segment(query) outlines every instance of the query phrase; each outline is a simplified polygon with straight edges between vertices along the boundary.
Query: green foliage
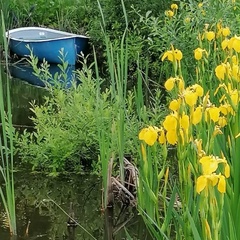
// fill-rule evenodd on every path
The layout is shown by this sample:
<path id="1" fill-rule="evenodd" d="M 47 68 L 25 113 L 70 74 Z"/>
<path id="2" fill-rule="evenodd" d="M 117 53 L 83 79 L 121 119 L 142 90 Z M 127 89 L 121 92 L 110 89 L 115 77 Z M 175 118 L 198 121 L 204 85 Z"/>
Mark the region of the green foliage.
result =
<path id="1" fill-rule="evenodd" d="M 68 89 L 64 89 L 57 87 L 48 86 L 49 93 L 45 98 L 45 102 L 39 106 L 33 102 L 31 104 L 31 109 L 34 114 L 32 118 L 34 125 L 34 132 L 29 132 L 26 130 L 18 136 L 17 143 L 17 148 L 22 161 L 32 164 L 33 168 L 42 169 L 53 174 L 65 170 L 74 170 L 81 169 L 82 165 L 87 166 L 95 165 L 95 170 L 99 169 L 98 158 L 99 151 L 98 138 L 98 128 L 99 126 L 98 119 L 101 119 L 102 124 L 107 132 L 111 129 L 111 145 L 115 152 L 118 148 L 117 129 L 119 102 L 116 100 L 111 99 L 111 91 L 107 88 L 101 91 L 97 98 L 98 88 L 97 83 L 93 78 L 91 69 L 87 67 L 85 62 L 82 69 L 76 72 L 76 78 L 80 80 L 81 84 Z M 126 123 L 125 131 L 126 145 L 126 154 L 132 154 L 136 151 L 132 142 L 137 135 L 138 130 L 141 124 L 135 112 L 134 94 L 130 91 L 125 98 L 126 110 L 127 115 L 123 118 Z M 44 66 L 36 71 L 43 79 L 50 76 L 47 68 Z M 101 107 L 101 111 L 96 108 L 96 100 Z M 152 116 L 148 112 L 143 115 Z M 156 114 L 156 119 L 160 116 Z"/>
<path id="2" fill-rule="evenodd" d="M 88 14 L 87 1 L 75 0 L 69 0 L 65 1 L 59 0 L 42 0 L 32 1 L 34 0 L 26 1 L 12 0 L 10 3 L 10 17 L 12 21 L 12 27 L 17 27 L 37 25 L 46 26 L 54 28 L 58 28 L 64 30 L 74 31 L 78 33 L 82 32 L 84 27 L 90 19 L 87 19 Z"/>
<path id="3" fill-rule="evenodd" d="M 77 87 L 66 90 L 50 88 L 49 96 L 45 97 L 45 102 L 42 106 L 38 106 L 33 103 L 31 108 L 35 115 L 32 119 L 35 126 L 35 131 L 31 133 L 25 131 L 19 143 L 20 155 L 24 160 L 24 161 L 33 163 L 34 167 L 41 167 L 48 171 L 53 172 L 60 171 L 64 169 L 70 169 L 74 167 L 81 167 L 82 160 L 89 161 L 97 159 L 96 129 L 95 112 L 95 84 L 91 79 L 82 77 L 81 80 L 82 83 Z"/>

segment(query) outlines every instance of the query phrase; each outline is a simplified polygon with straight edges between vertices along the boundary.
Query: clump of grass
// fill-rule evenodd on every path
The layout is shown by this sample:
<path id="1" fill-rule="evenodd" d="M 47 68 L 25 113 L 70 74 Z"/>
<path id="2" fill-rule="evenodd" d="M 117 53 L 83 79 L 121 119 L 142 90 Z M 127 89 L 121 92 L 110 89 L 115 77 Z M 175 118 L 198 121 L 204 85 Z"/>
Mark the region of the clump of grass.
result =
<path id="1" fill-rule="evenodd" d="M 1 123 L 0 146 L 0 155 L 1 159 L 0 166 L 0 171 L 4 181 L 4 185 L 0 186 L 0 194 L 3 205 L 7 215 L 9 226 L 10 231 L 11 235 L 17 235 L 16 217 L 15 208 L 14 178 L 14 169 L 13 158 L 14 154 L 13 149 L 13 135 L 14 129 L 12 124 L 11 103 L 9 87 L 9 78 L 7 74 L 7 85 L 5 91 L 7 92 L 5 100 L 4 98 L 2 80 L 2 68 L 0 68 L 0 117 Z M 6 65 L 8 64 L 7 49 L 7 42 L 5 37 L 3 39 L 3 43 L 5 54 L 4 58 Z M 2 34 L 5 36 L 5 32 L 4 17 L 2 10 L 1 13 L 1 23 L 2 21 L 1 30 Z"/>

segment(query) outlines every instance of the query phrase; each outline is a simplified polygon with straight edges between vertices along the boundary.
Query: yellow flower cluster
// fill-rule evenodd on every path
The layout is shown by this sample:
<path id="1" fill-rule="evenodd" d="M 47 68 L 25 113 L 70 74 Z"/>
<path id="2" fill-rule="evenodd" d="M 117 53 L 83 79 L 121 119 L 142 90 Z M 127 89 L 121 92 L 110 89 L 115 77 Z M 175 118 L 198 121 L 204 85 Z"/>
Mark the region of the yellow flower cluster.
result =
<path id="1" fill-rule="evenodd" d="M 220 37 L 226 37 L 230 35 L 231 33 L 230 28 L 228 27 L 222 27 L 222 23 L 220 22 L 218 22 L 217 25 L 217 32 L 216 34 L 217 38 Z"/>
<path id="2" fill-rule="evenodd" d="M 225 115 L 232 112 L 232 108 L 228 105 L 224 105 L 222 104 L 219 108 L 211 104 L 208 99 L 206 107 L 201 106 L 197 106 L 194 108 L 193 102 L 196 102 L 196 98 L 203 95 L 202 87 L 196 84 L 186 89 L 193 89 L 190 93 L 190 98 L 185 102 L 191 107 L 193 107 L 189 115 L 184 112 L 180 113 L 180 109 L 181 105 L 185 104 L 184 99 L 172 100 L 170 103 L 169 107 L 173 112 L 165 117 L 161 128 L 150 126 L 141 130 L 139 134 L 139 139 L 145 141 L 146 144 L 150 146 L 154 145 L 157 142 L 161 144 L 165 144 L 167 142 L 173 145 L 179 143 L 183 145 L 193 139 L 189 136 L 190 128 L 194 125 L 199 124 L 203 116 L 203 108 L 204 110 L 204 118 L 206 122 L 212 122 L 218 124 L 216 128 L 216 133 L 214 134 L 219 134 L 222 132 L 219 130 L 217 131 L 220 127 L 224 127 L 227 123 Z M 186 94 L 183 98 L 187 96 Z M 187 90 L 185 91 L 191 91 Z"/>
<path id="3" fill-rule="evenodd" d="M 230 29 L 228 28 L 230 27 L 222 27 L 222 25 L 220 21 L 217 25 L 217 30 L 216 32 L 211 30 L 209 31 L 207 31 L 207 30 L 209 26 L 210 25 L 206 24 L 205 29 L 205 31 L 203 35 L 202 34 L 202 39 L 206 39 L 210 42 L 217 38 L 225 38 L 224 42 L 225 41 L 227 41 L 226 37 L 228 37 L 231 33 Z"/>
<path id="4" fill-rule="evenodd" d="M 166 132 L 166 139 L 168 143 L 173 145 L 177 143 L 180 140 L 182 144 L 189 141 L 188 136 L 190 120 L 189 121 L 189 116 L 184 113 L 183 114 L 179 114 L 176 112 L 175 112 L 165 117 L 163 124 L 163 126 Z"/>
<path id="5" fill-rule="evenodd" d="M 171 78 L 166 81 L 165 86 L 167 90 L 171 91 L 176 85 L 181 86 L 181 90 L 178 93 L 179 98 L 171 101 L 168 108 L 174 112 L 167 116 L 163 122 L 163 126 L 166 132 L 166 139 L 169 144 L 176 144 L 179 139 L 182 144 L 189 142 L 192 138 L 188 134 L 192 125 L 196 125 L 199 124 L 203 117 L 207 123 L 213 123 L 220 128 L 226 126 L 227 122 L 227 115 L 229 114 L 233 115 L 234 111 L 230 104 L 223 103 L 218 107 L 211 103 L 207 94 L 203 99 L 203 89 L 199 84 L 195 84 L 184 89 L 184 84 L 182 78 Z M 198 99 L 200 99 L 202 103 L 201 105 L 197 105 Z M 182 109 L 189 112 L 188 116 Z M 232 94 L 233 102 L 235 95 Z"/>
<path id="6" fill-rule="evenodd" d="M 194 107 L 192 106 L 196 105 L 198 98 L 203 96 L 203 89 L 200 85 L 196 84 L 195 84 L 191 86 L 186 88 L 182 93 L 183 96 L 186 104 L 191 107 Z"/>
<path id="7" fill-rule="evenodd" d="M 222 112 L 225 116 L 226 115 L 229 113 L 232 115 L 235 115 L 235 109 L 236 109 L 238 105 L 240 100 L 239 98 L 240 94 L 238 90 L 236 88 L 232 88 L 231 84 L 229 82 L 227 86 L 224 84 L 220 84 L 216 91 L 215 90 L 215 94 L 217 93 L 219 89 L 223 88 L 224 90 L 224 92 L 220 100 L 220 102 L 224 102 L 224 104 L 221 104 L 220 107 L 224 106 L 224 108 L 222 108 Z"/>
<path id="8" fill-rule="evenodd" d="M 184 82 L 182 78 L 178 77 L 171 77 L 165 82 L 164 86 L 165 84 L 165 88 L 169 91 L 171 91 L 174 87 L 177 82 L 178 87 L 180 90 L 181 92 L 184 88 Z"/>
<path id="9" fill-rule="evenodd" d="M 220 44 L 221 44 L 220 48 L 216 47 L 215 46 L 215 50 L 222 48 L 225 52 L 227 56 L 225 61 L 215 67 L 215 74 L 221 83 L 219 85 L 214 94 L 215 96 L 221 88 L 222 97 L 219 101 L 221 105 L 219 109 L 223 116 L 219 116 L 219 125 L 222 127 L 226 125 L 226 116 L 229 112 L 234 116 L 234 108 L 238 106 L 240 98 L 239 99 L 240 93 L 236 88 L 236 84 L 240 83 L 240 71 L 239 67 L 238 54 L 240 51 L 240 37 L 236 36 L 229 39 L 227 39 L 231 32 L 229 27 L 222 27 L 222 23 L 220 21 L 217 25 L 217 32 L 209 31 L 205 31 L 204 38 L 211 42 L 215 37 L 217 38 L 221 37 L 220 40 Z M 208 57 L 209 53 L 204 49 L 199 47 L 194 50 L 194 56 L 197 61 L 202 60 L 203 56 Z M 222 37 L 225 39 L 221 42 Z M 226 110 L 221 106 L 224 105 Z"/>
<path id="10" fill-rule="evenodd" d="M 235 36 L 231 38 L 230 39 L 226 38 L 222 41 L 221 45 L 223 50 L 232 50 L 232 49 L 236 51 L 238 54 L 240 51 L 240 38 L 239 36 Z"/>
<path id="11" fill-rule="evenodd" d="M 185 144 L 192 140 L 191 131 L 192 126 L 199 124 L 202 119 L 209 123 L 214 123 L 217 130 L 227 125 L 227 114 L 234 114 L 234 111 L 230 104 L 226 102 L 227 98 L 224 94 L 221 101 L 223 103 L 218 107 L 210 102 L 208 93 L 204 98 L 204 90 L 199 84 L 195 84 L 186 88 L 185 89 L 183 77 L 171 77 L 165 81 L 164 85 L 167 91 L 173 91 L 178 94 L 178 98 L 171 101 L 168 108 L 173 112 L 165 117 L 161 128 L 153 127 L 149 127 L 142 130 L 139 135 L 139 139 L 144 141 L 151 146 L 156 142 L 163 143 L 168 143 L 173 145 L 179 143 L 184 145 Z M 182 54 L 180 50 L 174 49 L 172 46 L 172 50 L 165 52 L 161 60 L 167 59 L 171 61 L 178 60 L 179 62 L 182 58 Z M 237 104 L 238 96 L 229 86 L 226 91 L 231 97 L 233 103 Z M 221 133 L 220 129 L 216 134 Z M 200 105 L 197 104 L 199 101 Z"/>
<path id="12" fill-rule="evenodd" d="M 201 193 L 205 189 L 216 186 L 220 193 L 226 193 L 226 180 L 230 175 L 230 168 L 223 154 L 221 158 L 211 155 L 212 150 L 210 146 L 216 135 L 223 134 L 222 128 L 226 126 L 236 114 L 236 110 L 239 104 L 240 98 L 240 92 L 236 87 L 240 81 L 240 73 L 238 57 L 238 53 L 240 53 L 240 37 L 236 36 L 229 39 L 227 38 L 231 33 L 229 27 L 223 27 L 219 22 L 216 32 L 212 31 L 208 31 L 206 26 L 204 34 L 200 34 L 199 40 L 202 41 L 199 47 L 194 50 L 194 58 L 198 61 L 205 59 L 198 66 L 200 78 L 203 70 L 205 74 L 204 64 L 209 63 L 209 57 L 212 52 L 209 47 L 213 46 L 215 50 L 223 49 L 223 54 L 225 61 L 215 67 L 215 75 L 220 81 L 219 86 L 213 84 L 215 91 L 214 95 L 208 92 L 204 94 L 204 90 L 202 86 L 198 84 L 194 84 L 186 87 L 181 71 L 181 62 L 183 55 L 180 50 L 173 47 L 164 53 L 161 59 L 162 61 L 167 60 L 173 63 L 174 71 L 175 75 L 167 79 L 164 85 L 166 90 L 171 93 L 174 97 L 169 104 L 170 114 L 165 117 L 162 123 L 161 127 L 150 126 L 141 130 L 139 134 L 139 139 L 145 142 L 147 145 L 152 146 L 156 143 L 163 144 L 179 145 L 180 149 L 184 149 L 187 144 L 195 142 L 197 149 L 199 162 L 203 173 L 197 178 L 196 187 L 197 193 Z M 194 137 L 199 134 L 198 127 L 205 129 L 207 126 L 212 133 L 204 139 L 207 155 L 202 149 L 202 139 L 194 141 Z M 204 49 L 204 38 L 208 44 L 209 50 Z M 215 104 L 210 101 L 216 95 Z M 178 8 L 171 7 L 171 12 Z"/>
<path id="13" fill-rule="evenodd" d="M 210 42 L 211 42 L 215 39 L 221 37 L 221 39 L 224 39 L 221 44 L 222 49 L 225 50 L 225 49 L 228 50 L 233 49 L 238 52 L 240 52 L 240 38 L 236 36 L 230 39 L 226 38 L 231 34 L 229 27 L 222 27 L 222 24 L 219 22 L 217 25 L 217 31 L 215 32 L 211 30 L 212 31 L 207 31 L 210 25 L 206 24 L 205 29 L 205 31 L 202 36 L 201 39 L 206 39 Z M 204 54 L 207 58 L 208 57 L 208 53 L 206 50 L 199 47 L 194 50 L 194 56 L 196 60 L 201 60 Z"/>

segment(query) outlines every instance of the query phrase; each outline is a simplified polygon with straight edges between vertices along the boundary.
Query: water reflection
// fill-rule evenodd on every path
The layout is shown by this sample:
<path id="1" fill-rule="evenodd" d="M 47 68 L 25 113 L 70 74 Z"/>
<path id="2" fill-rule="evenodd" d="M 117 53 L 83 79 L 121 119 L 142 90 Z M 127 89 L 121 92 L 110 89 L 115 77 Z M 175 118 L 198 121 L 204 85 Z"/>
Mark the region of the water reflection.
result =
<path id="1" fill-rule="evenodd" d="M 94 238 L 107 240 L 114 239 L 118 240 L 126 238 L 125 228 L 134 239 L 146 239 L 146 230 L 141 224 L 140 218 L 130 208 L 126 213 L 122 213 L 120 218 L 116 211 L 109 219 L 109 212 L 105 215 L 105 219 L 110 220 L 109 224 L 104 227 L 104 216 L 101 211 L 101 179 L 95 176 L 87 175 L 77 175 L 61 176 L 54 178 L 49 178 L 41 174 L 33 174 L 26 172 L 18 172 L 15 177 L 16 181 L 16 200 L 17 220 L 18 232 L 19 236 L 16 240 L 29 239 L 39 239 L 43 240 L 54 239 L 74 240 L 89 239 L 93 239 L 84 229 L 86 229 Z M 6 240 L 10 239 L 7 228 L 2 224 L 4 220 L 4 211 L 0 205 L 0 239 Z M 70 214 L 73 210 L 75 219 L 82 227 L 68 226 L 68 217 L 64 214 L 63 210 Z M 127 224 L 122 225 L 122 218 Z M 120 224 L 115 225 L 118 221 Z M 51 201 L 54 200 L 55 204 Z"/>
<path id="2" fill-rule="evenodd" d="M 12 120 L 14 125 L 16 126 L 23 127 L 27 127 L 32 125 L 32 120 L 31 122 L 30 118 L 33 114 L 30 109 L 31 105 L 30 106 L 30 102 L 34 101 L 37 103 L 35 104 L 40 104 L 44 101 L 43 97 L 47 94 L 48 94 L 47 90 L 44 88 L 38 87 L 31 85 L 26 82 L 16 78 L 11 78 L 9 82 L 10 86 L 10 90 L 12 110 Z M 3 88 L 6 89 L 7 82 L 7 73 L 6 66 L 4 65 L 0 65 L 1 69 L 1 76 L 2 78 Z M 6 90 L 5 91 L 4 89 L 3 94 L 5 94 L 4 98 L 6 99 Z"/>
<path id="3" fill-rule="evenodd" d="M 53 85 L 61 83 L 60 84 L 64 85 L 64 87 L 70 87 L 75 78 L 75 66 L 73 65 L 68 65 L 64 71 L 64 73 L 61 69 L 57 64 L 48 64 L 48 73 L 44 72 L 40 78 L 35 74 L 33 68 L 28 62 L 24 61 L 25 62 L 21 62 L 10 64 L 8 68 L 12 77 L 20 79 L 25 81 L 33 85 L 38 86 L 44 87 L 47 83 L 49 83 Z M 42 63 L 39 63 L 38 66 L 40 68 L 42 67 Z"/>

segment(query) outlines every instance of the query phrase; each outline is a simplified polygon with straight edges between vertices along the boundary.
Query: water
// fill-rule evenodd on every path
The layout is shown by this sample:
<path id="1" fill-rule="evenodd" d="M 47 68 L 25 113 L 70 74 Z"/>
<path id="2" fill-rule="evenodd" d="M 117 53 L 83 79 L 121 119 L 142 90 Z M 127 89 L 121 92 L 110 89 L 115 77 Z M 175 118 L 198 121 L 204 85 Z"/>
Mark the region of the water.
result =
<path id="1" fill-rule="evenodd" d="M 67 227 L 68 216 L 63 211 L 70 213 L 70 205 L 72 204 L 75 217 L 79 224 L 97 239 L 126 239 L 124 226 L 134 239 L 145 239 L 146 231 L 141 220 L 137 215 L 134 210 L 129 208 L 119 218 L 119 207 L 116 207 L 114 216 L 109 215 L 105 217 L 101 209 L 101 180 L 97 176 L 85 175 L 64 175 L 53 178 L 37 173 L 30 173 L 29 170 L 15 173 L 16 205 L 18 233 L 19 235 L 17 240 L 28 239 L 39 239 L 43 240 L 58 239 L 72 240 L 93 239 L 89 234 L 80 227 L 72 228 Z M 10 240 L 7 226 L 0 224 L 0 240 Z M 4 224 L 4 211 L 0 206 L 0 221 Z M 29 222 L 29 232 L 26 237 L 26 230 Z M 114 238 L 106 237 L 114 233 Z"/>
<path id="2" fill-rule="evenodd" d="M 93 239 L 84 229 L 86 230 L 97 239 L 114 239 L 118 240 L 123 239 L 127 239 L 126 230 L 133 239 L 151 239 L 148 235 L 145 227 L 141 219 L 137 214 L 136 210 L 129 208 L 125 211 L 121 213 L 119 205 L 116 205 L 114 212 L 108 211 L 103 214 L 102 207 L 102 195 L 101 191 L 102 185 L 102 181 L 97 176 L 72 174 L 59 176 L 55 178 L 48 177 L 42 174 L 36 173 L 32 173 L 28 170 L 23 170 L 15 173 L 15 184 L 16 208 L 18 235 L 15 240 L 55 240 L 59 239 L 64 240 L 72 240 Z M 12 78 L 10 81 L 10 88 L 12 105 L 13 123 L 18 129 L 30 128 L 32 125 L 30 118 L 33 114 L 29 109 L 31 105 L 29 102 L 34 101 L 39 104 L 43 101 L 43 96 L 47 94 L 44 88 L 34 86 L 18 79 Z M 3 207 L 0 200 L 0 240 L 10 240 L 9 232 Z M 63 211 L 69 213 L 74 212 L 75 218 L 82 227 L 71 228 L 67 227 L 68 216 Z M 6 86 L 5 74 L 3 70 L 3 85 Z M 69 210 L 72 204 L 73 211 Z M 25 233 L 28 228 L 28 234 Z"/>
<path id="3" fill-rule="evenodd" d="M 12 108 L 12 112 L 13 118 L 12 120 L 14 125 L 19 127 L 30 126 L 32 125 L 32 120 L 31 122 L 30 117 L 34 115 L 33 114 L 30 109 L 31 105 L 30 106 L 30 102 L 34 101 L 38 104 L 41 104 L 43 101 L 43 96 L 47 94 L 47 91 L 43 88 L 34 86 L 34 85 L 28 83 L 28 82 L 15 78 L 11 78 L 10 81 L 10 91 Z M 6 86 L 6 66 L 1 66 L 2 77 L 3 85 L 4 89 Z M 6 93 L 6 91 L 3 92 Z M 5 98 L 6 100 L 6 95 Z"/>

